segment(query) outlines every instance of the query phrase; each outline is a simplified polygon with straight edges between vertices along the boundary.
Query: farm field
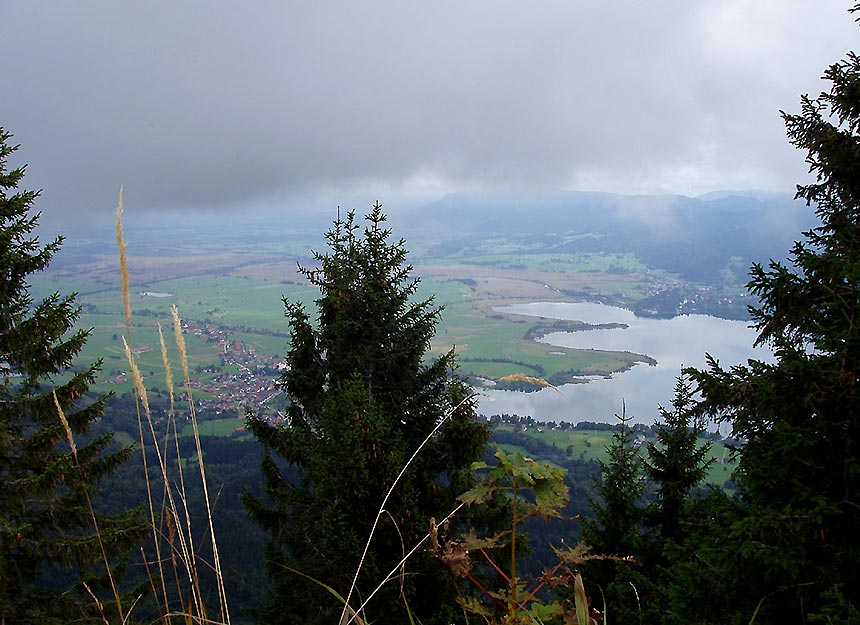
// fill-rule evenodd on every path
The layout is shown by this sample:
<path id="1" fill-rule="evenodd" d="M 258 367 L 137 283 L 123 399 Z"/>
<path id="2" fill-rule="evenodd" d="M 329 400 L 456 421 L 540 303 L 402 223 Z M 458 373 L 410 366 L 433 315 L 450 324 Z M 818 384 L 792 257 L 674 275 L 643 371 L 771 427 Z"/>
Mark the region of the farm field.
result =
<path id="1" fill-rule="evenodd" d="M 518 374 L 560 383 L 573 381 L 573 375 L 603 375 L 625 370 L 648 355 L 553 348 L 525 336 L 544 320 L 498 313 L 496 307 L 520 301 L 569 301 L 587 298 L 618 303 L 634 301 L 653 289 L 654 280 L 670 281 L 672 277 L 651 275 L 632 254 L 538 254 L 491 239 L 465 257 L 413 259 L 415 276 L 420 278 L 419 298 L 432 297 L 444 310 L 429 352 L 436 355 L 454 348 L 459 355 L 460 373 L 474 381 L 495 380 Z M 157 329 L 162 326 L 171 359 L 177 354 L 172 337 L 171 306 L 176 306 L 183 321 L 222 331 L 221 339 L 240 343 L 266 366 L 284 357 L 289 339 L 282 298 L 302 302 L 311 310 L 316 293 L 296 270 L 296 264 L 311 265 L 310 249 L 325 246 L 298 236 L 281 241 L 271 234 L 258 232 L 255 239 L 237 239 L 236 233 L 202 234 L 196 237 L 180 229 L 167 232 L 126 233 L 132 316 L 130 343 L 147 386 L 164 387 L 164 374 Z M 121 339 L 125 332 L 118 257 L 110 241 L 100 240 L 89 244 L 82 240 L 68 242 L 69 252 L 33 284 L 34 297 L 75 292 L 83 311 L 79 326 L 93 331 L 81 357 L 87 361 L 104 359 L 98 390 L 127 391 L 132 386 L 122 375 L 128 368 Z M 216 377 L 225 347 L 207 335 L 188 333 L 185 337 L 194 378 L 204 385 Z"/>
<path id="2" fill-rule="evenodd" d="M 244 418 L 228 418 L 201 422 L 198 427 L 199 436 L 217 436 L 221 437 L 239 434 L 251 438 L 251 434 L 243 434 L 245 422 Z M 190 423 L 184 425 L 179 436 L 186 437 L 194 436 L 193 427 Z"/>

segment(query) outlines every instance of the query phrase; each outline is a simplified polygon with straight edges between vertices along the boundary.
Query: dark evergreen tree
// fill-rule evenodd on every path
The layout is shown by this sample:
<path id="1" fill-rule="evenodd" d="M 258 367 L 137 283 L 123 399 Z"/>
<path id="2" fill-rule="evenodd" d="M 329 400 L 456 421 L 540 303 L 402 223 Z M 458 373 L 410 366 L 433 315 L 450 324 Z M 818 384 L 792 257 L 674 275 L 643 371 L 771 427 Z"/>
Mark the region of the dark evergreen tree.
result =
<path id="1" fill-rule="evenodd" d="M 636 438 L 636 434 L 630 423 L 632 418 L 622 411 L 618 427 L 614 430 L 611 444 L 607 448 L 608 460 L 600 460 L 601 478 L 594 483 L 598 498 L 591 501 L 591 509 L 593 516 L 584 520 L 582 537 L 594 553 L 615 558 L 589 563 L 586 579 L 604 589 L 606 600 L 619 622 L 627 622 L 625 618 L 638 618 L 638 601 L 635 588 L 630 584 L 636 577 L 635 569 L 631 567 L 640 557 L 643 544 L 643 534 L 645 479 L 643 472 L 643 464 Z"/>
<path id="2" fill-rule="evenodd" d="M 644 512 L 644 531 L 635 566 L 629 571 L 628 582 L 636 587 L 639 601 L 635 614 L 629 614 L 628 618 L 645 622 L 661 622 L 669 600 L 670 573 L 668 568 L 678 551 L 677 545 L 685 536 L 687 515 L 692 493 L 705 479 L 710 462 L 707 457 L 711 447 L 710 443 L 699 443 L 699 436 L 704 430 L 702 420 L 693 413 L 695 402 L 689 380 L 683 374 L 677 379 L 670 410 L 659 405 L 660 418 L 655 425 L 656 441 L 648 445 L 647 456 L 643 461 L 645 475 L 648 479 L 649 503 Z"/>
<path id="3" fill-rule="evenodd" d="M 95 530 L 88 502 L 98 482 L 115 471 L 129 457 L 130 448 L 115 450 L 111 434 L 93 438 L 85 436 L 91 424 L 102 412 L 103 398 L 88 395 L 99 364 L 75 368 L 75 360 L 87 338 L 88 331 L 73 331 L 80 312 L 72 296 L 63 297 L 56 293 L 39 302 L 32 301 L 28 277 L 45 269 L 62 243 L 60 237 L 42 247 L 34 234 L 40 214 L 29 215 L 38 192 L 16 190 L 24 174 L 24 167 L 7 171 L 7 158 L 18 148 L 8 143 L 11 135 L 0 129 L 0 341 L 0 554 L 0 623 L 68 623 L 91 619 L 102 621 L 91 591 L 100 599 L 106 617 L 119 621 L 118 614 L 132 605 L 116 606 L 107 579 L 104 552 L 112 566 L 119 563 L 119 553 L 138 543 L 145 529 L 135 511 L 112 516 L 97 515 L 98 534 Z M 68 433 L 55 403 L 55 397 L 64 413 L 69 428 Z M 78 445 L 73 451 L 68 441 L 70 434 Z"/>
<path id="4" fill-rule="evenodd" d="M 594 483 L 599 498 L 591 502 L 593 517 L 586 520 L 583 527 L 583 536 L 587 543 L 599 554 L 629 556 L 635 554 L 640 546 L 643 517 L 643 499 L 645 484 L 642 460 L 636 440 L 636 435 L 630 423 L 632 418 L 624 412 L 618 417 L 619 425 L 613 432 L 612 443 L 607 447 L 608 459 L 599 461 L 601 468 L 601 478 Z"/>
<path id="5" fill-rule="evenodd" d="M 673 543 L 666 542 L 663 546 L 669 561 L 667 572 L 659 571 L 657 600 L 659 617 L 654 621 L 669 625 L 748 625 L 753 622 L 769 623 L 778 621 L 755 619 L 756 605 L 750 602 L 750 588 L 758 588 L 760 584 L 760 570 L 749 565 L 739 543 L 730 536 L 729 530 L 746 512 L 745 503 L 722 488 L 710 488 L 705 496 L 692 498 L 686 506 L 680 539 Z"/>
<path id="6" fill-rule="evenodd" d="M 644 471 L 655 488 L 655 500 L 648 513 L 648 523 L 658 529 L 658 540 L 673 542 L 679 539 L 684 508 L 692 491 L 704 481 L 710 464 L 708 457 L 711 446 L 710 442 L 700 443 L 698 438 L 704 431 L 703 421 L 694 415 L 693 386 L 683 374 L 677 379 L 670 411 L 660 405 L 659 410 L 661 419 L 656 425 L 656 442 L 648 445 Z"/>
<path id="7" fill-rule="evenodd" d="M 790 142 L 805 153 L 816 182 L 798 187 L 797 196 L 813 206 L 821 224 L 793 246 L 787 263 L 771 261 L 768 266 L 754 265 L 748 288 L 761 302 L 752 312 L 760 343 L 773 346 L 776 356 L 775 363 L 756 362 L 726 370 L 711 358 L 708 370 L 689 372 L 704 397 L 703 411 L 732 425 L 735 435 L 744 439 L 736 474 L 743 510 L 730 525 L 719 530 L 725 548 L 719 561 L 713 559 L 703 577 L 736 575 L 746 583 L 731 598 L 747 620 L 755 612 L 758 621 L 778 623 L 859 621 L 860 587 L 856 581 L 856 566 L 860 559 L 860 334 L 860 67 L 860 57 L 850 52 L 846 59 L 829 67 L 824 75 L 831 89 L 815 98 L 804 96 L 800 115 L 783 114 Z"/>
<path id="8" fill-rule="evenodd" d="M 245 501 L 252 516 L 272 533 L 265 557 L 273 587 L 257 618 L 266 623 L 336 623 L 342 607 L 318 581 L 346 596 L 381 502 L 407 460 L 442 419 L 448 418 L 394 488 L 371 544 L 351 604 L 356 608 L 428 531 L 430 518 L 441 519 L 456 506 L 456 497 L 472 487 L 471 463 L 481 458 L 488 438 L 488 426 L 477 421 L 470 390 L 454 372 L 453 352 L 429 361 L 426 354 L 441 311 L 431 300 L 416 300 L 418 280 L 411 278 L 403 241 L 393 242 L 378 202 L 368 216 L 363 233 L 352 212 L 326 234 L 330 252 L 315 254 L 317 269 L 299 268 L 321 294 L 317 300 L 318 324 L 313 324 L 303 305 L 285 301 L 292 339 L 281 386 L 291 400 L 285 424 L 272 425 L 250 416 L 249 428 L 263 445 L 268 502 L 248 496 Z M 456 621 L 457 613 L 445 572 L 424 549 L 410 557 L 403 575 L 388 582 L 367 608 L 367 617 L 379 623 L 408 622 L 407 609 L 426 624 Z"/>

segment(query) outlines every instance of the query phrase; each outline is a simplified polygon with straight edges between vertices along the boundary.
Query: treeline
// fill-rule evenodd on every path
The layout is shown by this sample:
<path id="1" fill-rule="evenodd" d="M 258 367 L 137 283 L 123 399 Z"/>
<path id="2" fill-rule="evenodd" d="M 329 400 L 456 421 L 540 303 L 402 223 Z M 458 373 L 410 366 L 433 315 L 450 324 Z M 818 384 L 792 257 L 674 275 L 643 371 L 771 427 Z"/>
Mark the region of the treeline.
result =
<path id="1" fill-rule="evenodd" d="M 208 484 L 215 493 L 208 505 L 212 511 L 213 524 L 223 568 L 223 582 L 228 591 L 233 622 L 246 623 L 251 621 L 252 608 L 261 600 L 266 579 L 261 557 L 266 537 L 262 529 L 250 521 L 241 503 L 241 494 L 246 491 L 259 493 L 263 487 L 260 472 L 261 453 L 259 446 L 247 438 L 206 436 L 201 438 Z M 160 481 L 159 466 L 155 449 L 150 447 L 146 449 L 146 465 L 149 471 L 144 471 L 139 451 L 108 480 L 104 482 L 94 503 L 96 509 L 110 513 L 139 507 L 147 498 L 147 487 Z M 193 535 L 196 539 L 197 557 L 206 562 L 214 561 L 206 525 L 207 507 L 196 473 L 198 459 L 194 438 L 189 436 L 178 439 L 179 456 L 184 459 L 182 468 L 188 479 L 184 504 L 193 523 Z M 127 564 L 126 583 L 131 586 L 144 586 L 150 583 L 151 564 L 156 558 L 151 540 L 142 543 L 143 550 L 132 554 Z M 217 605 L 217 583 L 213 576 L 200 576 L 199 587 L 205 605 Z M 157 620 L 162 616 L 149 601 L 135 611 L 136 621 Z M 175 456 L 167 468 L 172 475 L 179 475 Z M 169 534 L 167 526 L 157 529 Z"/>
<path id="2" fill-rule="evenodd" d="M 244 432 L 227 436 L 206 436 L 201 438 L 209 485 L 217 494 L 213 502 L 214 525 L 225 573 L 224 582 L 230 593 L 233 622 L 250 622 L 254 609 L 262 600 L 268 585 L 264 561 L 262 557 L 267 536 L 265 531 L 246 514 L 242 501 L 242 493 L 248 492 L 261 497 L 265 483 L 259 467 L 262 459 L 260 446 Z M 589 517 L 596 479 L 600 474 L 600 464 L 566 455 L 564 449 L 555 448 L 523 432 L 511 432 L 494 427 L 489 440 L 490 446 L 482 459 L 492 461 L 492 444 L 512 444 L 523 448 L 539 462 L 551 462 L 565 469 L 565 483 L 570 490 L 570 503 L 561 511 L 564 518 L 549 524 L 534 518 L 524 526 L 530 537 L 530 553 L 522 558 L 521 571 L 525 578 L 537 578 L 554 559 L 553 547 L 564 541 L 575 544 L 581 535 L 583 517 Z M 157 461 L 154 449 L 147 449 L 148 480 L 143 470 L 140 457 L 136 455 L 101 487 L 95 506 L 107 512 L 133 508 L 146 500 L 147 483 L 155 483 L 157 476 Z M 133 395 L 127 394 L 110 401 L 98 429 L 108 427 L 134 438 L 138 437 Z M 206 504 L 198 488 L 188 489 L 188 503 L 191 519 L 206 518 Z M 194 474 L 196 452 L 194 440 L 190 435 L 179 439 L 179 456 L 187 459 L 186 472 Z M 134 558 L 129 565 L 130 581 L 145 579 L 145 570 L 141 558 Z M 212 578 L 202 578 L 201 585 L 203 596 L 211 601 L 217 591 Z M 166 416 L 164 399 L 153 398 L 152 414 Z M 203 542 L 200 557 L 211 561 L 211 555 Z M 617 426 L 594 423 L 594 427 L 611 430 Z M 578 430 L 589 430 L 589 424 L 576 424 Z"/>

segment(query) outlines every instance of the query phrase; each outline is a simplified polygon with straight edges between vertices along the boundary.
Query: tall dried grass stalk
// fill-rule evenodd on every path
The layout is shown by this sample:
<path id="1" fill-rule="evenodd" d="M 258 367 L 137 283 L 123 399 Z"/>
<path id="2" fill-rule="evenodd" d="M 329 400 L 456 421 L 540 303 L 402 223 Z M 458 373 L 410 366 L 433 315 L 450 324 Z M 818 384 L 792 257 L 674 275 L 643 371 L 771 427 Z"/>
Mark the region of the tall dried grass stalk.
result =
<path id="1" fill-rule="evenodd" d="M 125 354 L 131 370 L 135 394 L 138 400 L 136 403 L 139 440 L 141 447 L 142 466 L 144 472 L 150 525 L 153 530 L 153 544 L 156 554 L 156 562 L 159 568 L 162 591 L 162 600 L 167 607 L 168 603 L 168 595 L 161 566 L 162 558 L 160 536 L 154 531 L 157 526 L 155 508 L 149 476 L 148 462 L 146 454 L 146 442 L 143 427 L 143 421 L 140 410 L 140 405 L 144 405 L 144 413 L 149 413 L 148 399 L 139 370 L 134 359 L 133 353 L 125 338 L 122 338 Z"/>
<path id="2" fill-rule="evenodd" d="M 101 553 L 102 559 L 115 600 L 120 619 L 124 621 L 121 597 L 114 579 L 110 564 L 92 504 L 82 467 L 79 462 L 76 445 L 72 431 L 59 401 L 55 389 L 52 394 L 55 407 L 69 443 L 73 460 L 80 478 L 90 517 Z M 94 598 L 103 620 L 107 623 L 101 603 L 93 594 L 89 587 L 85 588 Z"/>
<path id="3" fill-rule="evenodd" d="M 176 423 L 175 404 L 175 391 L 171 365 L 161 323 L 157 324 L 163 366 L 165 370 L 165 382 L 169 397 L 168 424 L 165 434 L 165 456 L 167 452 L 169 440 L 172 434 L 175 447 L 176 457 L 180 458 L 179 441 Z M 171 509 L 167 508 L 165 517 L 168 524 L 168 539 L 170 544 L 174 544 L 175 532 L 175 524 L 171 515 Z M 177 470 L 179 478 L 180 492 L 185 493 L 184 471 L 181 463 L 177 463 Z M 170 496 L 169 484 L 164 481 L 165 495 Z M 175 570 L 176 566 L 175 554 L 172 554 L 171 559 Z"/>
<path id="4" fill-rule="evenodd" d="M 153 584 L 154 595 L 159 605 L 163 622 L 169 623 L 172 617 L 178 617 L 185 622 L 214 622 L 208 616 L 200 588 L 199 566 L 193 538 L 192 523 L 180 453 L 175 414 L 175 388 L 163 333 L 159 323 L 158 331 L 170 402 L 169 416 L 163 450 L 159 444 L 145 386 L 128 341 L 123 336 L 123 344 L 132 374 L 137 407 L 138 426 L 147 492 L 150 520 L 153 531 L 155 557 L 160 583 L 161 599 Z M 194 404 L 190 393 L 187 355 L 176 306 L 173 310 L 177 343 L 184 372 L 197 450 L 198 461 L 207 511 L 209 533 L 211 538 L 221 614 L 224 623 L 230 623 L 226 594 L 214 532 L 211 509 Z M 121 188 L 116 217 L 116 235 L 120 256 L 123 297 L 128 335 L 131 329 L 131 312 L 127 265 L 121 219 L 123 210 Z M 147 461 L 144 419 L 158 460 L 163 489 L 160 512 L 156 511 Z M 171 607 L 172 602 L 167 587 L 164 566 L 166 559 L 162 553 L 162 540 L 166 540 L 181 610 L 175 612 Z M 174 440 L 179 480 L 179 487 L 176 493 L 167 466 L 168 440 L 172 434 Z M 186 602 L 180 578 L 187 577 L 189 595 Z M 144 558 L 148 570 L 151 563 Z"/>
<path id="5" fill-rule="evenodd" d="M 184 378 L 188 394 L 190 399 L 190 390 L 188 386 L 190 379 L 188 362 L 187 357 L 187 352 L 184 338 L 182 334 L 181 322 L 177 308 L 174 304 L 171 308 L 175 340 L 179 351 L 181 364 L 182 364 Z"/>
<path id="6" fill-rule="evenodd" d="M 137 393 L 146 414 L 150 414 L 150 410 L 147 391 L 143 383 L 142 377 L 136 364 L 133 353 L 125 337 L 123 335 L 122 340 L 125 354 L 131 370 L 134 388 Z"/>
<path id="7" fill-rule="evenodd" d="M 118 203 L 116 211 L 116 240 L 119 252 L 120 267 L 122 284 L 122 289 L 126 328 L 130 332 L 132 316 L 131 312 L 129 290 L 129 283 L 127 266 L 126 245 L 123 235 L 122 224 L 123 202 L 123 188 L 121 185 L 120 189 Z"/>
<path id="8" fill-rule="evenodd" d="M 213 555 L 213 561 L 216 577 L 221 614 L 229 625 L 230 619 L 219 554 L 214 530 L 212 513 L 203 457 L 203 452 L 199 432 L 196 410 L 192 396 L 186 346 L 181 328 L 181 322 L 177 308 L 174 304 L 171 309 L 174 326 L 174 331 L 183 369 L 186 391 L 188 398 L 189 412 L 192 425 L 198 460 L 198 465 L 203 491 Z"/>
<path id="9" fill-rule="evenodd" d="M 191 519 L 182 468 L 174 407 L 175 389 L 163 334 L 159 323 L 159 338 L 162 358 L 165 368 L 167 389 L 170 395 L 170 417 L 165 437 L 164 451 L 160 448 L 144 383 L 128 341 L 123 336 L 123 344 L 132 374 L 137 405 L 138 430 L 146 484 L 150 523 L 153 529 L 153 541 L 161 588 L 161 599 L 155 594 L 165 621 L 169 622 L 171 616 L 178 616 L 188 623 L 193 620 L 209 622 L 200 587 L 197 556 L 195 552 Z M 122 274 L 122 291 L 127 331 L 131 333 L 131 311 L 128 281 L 128 272 L 122 226 L 122 188 L 120 194 L 116 217 L 116 236 L 120 257 L 120 270 Z M 145 419 L 158 461 L 163 488 L 161 512 L 156 512 L 146 453 L 147 440 L 143 432 Z M 175 613 L 171 608 L 171 599 L 167 589 L 161 541 L 167 539 L 181 611 Z M 179 491 L 175 495 L 167 466 L 167 441 L 172 426 L 179 476 Z M 220 562 L 215 551 L 222 615 L 227 614 L 223 577 L 220 573 Z M 184 341 L 179 333 L 179 349 L 187 381 L 188 367 Z M 212 519 L 204 473 L 204 494 L 208 511 L 210 535 L 214 546 L 215 540 L 212 530 Z M 187 600 L 180 599 L 184 593 L 180 581 L 180 567 L 187 578 L 190 595 Z M 202 451 L 198 437 L 197 446 L 199 468 L 203 471 Z M 184 528 L 176 524 L 181 518 Z M 193 404 L 189 394 L 189 402 L 193 410 Z M 167 523 L 167 536 L 163 531 Z"/>
<path id="10" fill-rule="evenodd" d="M 83 587 L 87 593 L 92 599 L 98 610 L 102 621 L 105 625 L 109 625 L 109 621 L 106 616 L 102 602 L 99 599 L 91 589 L 85 581 L 81 583 Z"/>
<path id="11" fill-rule="evenodd" d="M 168 425 L 165 432 L 165 456 L 172 433 L 176 457 L 180 459 L 179 438 L 176 424 L 175 403 L 175 394 L 172 370 L 163 333 L 161 322 L 157 324 L 161 350 L 162 362 L 165 369 L 165 383 L 168 390 L 169 398 Z M 167 525 L 167 535 L 168 543 L 172 548 L 176 543 L 177 530 L 175 518 L 175 506 L 172 502 L 172 493 L 168 482 L 164 479 L 164 494 L 170 502 L 170 507 L 163 499 L 164 519 Z M 178 584 L 179 576 L 177 559 L 175 549 L 171 548 L 170 557 L 178 592 L 180 590 Z M 186 493 L 182 462 L 177 462 L 177 470 L 179 481 L 179 492 Z"/>
<path id="12" fill-rule="evenodd" d="M 147 494 L 147 501 L 150 525 L 153 529 L 153 542 L 160 573 L 162 572 L 161 561 L 160 538 L 154 530 L 157 526 L 155 519 L 156 517 L 150 481 L 142 417 L 140 407 L 143 403 L 145 413 L 149 414 L 148 400 L 145 388 L 133 357 L 128 341 L 123 337 L 124 350 L 132 371 L 137 417 L 139 440 Z M 123 187 L 120 188 L 115 220 L 115 233 L 119 256 L 121 277 L 121 287 L 125 316 L 126 333 L 131 341 L 131 318 L 130 295 L 127 264 L 126 243 L 124 239 L 122 223 L 123 205 Z M 162 599 L 167 606 L 168 596 L 164 580 L 164 576 L 159 574 L 162 587 Z M 157 592 L 154 596 L 158 602 Z"/>
<path id="13" fill-rule="evenodd" d="M 185 532 L 176 532 L 175 536 L 178 540 L 178 554 L 187 575 L 191 594 L 191 602 L 196 613 L 204 615 L 205 609 L 199 587 L 199 579 L 196 568 L 197 558 L 194 547 L 191 516 L 187 506 L 187 499 L 184 488 L 178 493 L 186 528 Z M 176 499 L 170 486 L 170 479 L 166 464 L 166 456 L 162 454 L 154 427 L 145 386 L 131 350 L 123 336 L 126 356 L 128 360 L 136 393 L 144 410 L 144 414 L 159 463 L 159 468 L 168 502 L 168 511 L 175 518 L 180 518 Z M 144 455 L 144 470 L 147 476 L 146 482 L 151 524 L 153 528 L 161 526 L 157 522 L 145 452 Z M 154 547 L 161 577 L 164 578 L 162 564 L 161 535 L 153 533 Z M 139 428 L 142 450 L 146 443 L 143 432 L 143 419 L 139 417 Z M 164 582 L 161 583 L 165 608 L 169 609 L 169 599 Z M 175 555 L 176 544 L 171 537 L 169 541 L 171 548 L 171 556 Z"/>
<path id="14" fill-rule="evenodd" d="M 179 436 L 176 422 L 175 405 L 175 396 L 174 383 L 170 361 L 168 357 L 161 324 L 159 323 L 158 328 L 163 364 L 165 368 L 165 382 L 169 392 L 169 402 L 168 425 L 165 434 L 167 440 L 172 436 L 176 458 L 181 458 L 179 443 Z M 171 546 L 175 545 L 176 538 L 178 534 L 176 522 L 177 518 L 175 505 L 165 509 L 168 528 L 168 542 Z M 179 492 L 183 494 L 187 493 L 184 477 L 184 471 L 182 462 L 177 462 L 177 472 L 179 480 Z M 174 579 L 179 579 L 175 550 L 171 550 L 171 561 L 174 571 Z M 190 516 L 188 512 L 186 501 L 183 497 L 183 508 L 187 522 L 189 536 L 191 535 Z M 171 492 L 165 479 L 165 490 L 170 498 Z M 167 448 L 168 440 L 165 444 L 165 455 Z"/>
<path id="15" fill-rule="evenodd" d="M 161 351 L 162 360 L 165 371 L 165 382 L 169 395 L 169 413 L 172 417 L 174 414 L 174 386 L 170 362 L 168 355 L 167 350 L 160 321 L 157 325 Z"/>

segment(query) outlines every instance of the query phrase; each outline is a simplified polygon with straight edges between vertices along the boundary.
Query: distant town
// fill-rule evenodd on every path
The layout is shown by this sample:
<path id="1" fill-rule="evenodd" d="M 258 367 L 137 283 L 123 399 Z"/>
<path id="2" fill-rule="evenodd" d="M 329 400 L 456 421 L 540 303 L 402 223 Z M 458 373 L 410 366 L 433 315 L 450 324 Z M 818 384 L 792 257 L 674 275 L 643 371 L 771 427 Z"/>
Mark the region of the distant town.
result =
<path id="1" fill-rule="evenodd" d="M 203 392 L 194 396 L 194 402 L 199 414 L 211 418 L 241 417 L 249 410 L 264 419 L 277 421 L 284 416 L 280 409 L 284 403 L 271 402 L 283 393 L 276 386 L 277 377 L 287 368 L 286 363 L 258 353 L 254 347 L 232 338 L 230 330 L 221 327 L 192 320 L 183 320 L 182 325 L 183 333 L 199 336 L 212 343 L 217 343 L 220 355 L 220 364 L 201 367 L 191 372 L 200 376 L 191 378 L 189 386 Z M 131 351 L 136 354 L 152 351 L 152 346 L 140 346 Z M 126 382 L 123 373 L 108 380 L 109 384 Z"/>

